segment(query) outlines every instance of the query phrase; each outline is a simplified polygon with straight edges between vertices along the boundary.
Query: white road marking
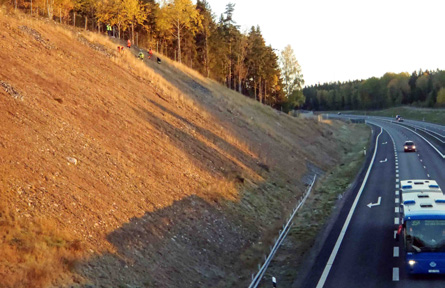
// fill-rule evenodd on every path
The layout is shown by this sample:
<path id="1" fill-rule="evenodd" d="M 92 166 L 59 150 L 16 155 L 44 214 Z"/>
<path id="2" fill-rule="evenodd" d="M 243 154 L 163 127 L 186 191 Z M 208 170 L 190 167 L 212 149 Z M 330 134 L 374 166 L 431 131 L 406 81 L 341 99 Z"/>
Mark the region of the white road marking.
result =
<path id="1" fill-rule="evenodd" d="M 420 158 L 420 162 L 423 162 L 422 158 L 421 160 Z"/>
<path id="2" fill-rule="evenodd" d="M 399 174 L 396 174 L 396 178 L 400 177 L 399 176 Z M 398 171 L 398 170 L 397 169 L 397 171 Z"/>
<path id="3" fill-rule="evenodd" d="M 361 186 L 353 203 L 343 226 L 339 236 L 329 258 L 327 263 L 319 280 L 317 284 L 316 288 L 322 288 L 327 280 L 328 276 L 341 245 L 343 239 L 345 235 L 353 214 L 363 191 L 370 173 L 372 167 L 374 163 L 376 155 L 378 149 L 378 145 L 376 145 L 373 156 Z M 377 135 L 376 143 L 378 143 L 378 139 L 383 132 L 383 128 L 381 128 L 381 132 Z"/>
<path id="4" fill-rule="evenodd" d="M 399 257 L 399 247 L 394 247 L 393 252 L 393 257 Z"/>
<path id="5" fill-rule="evenodd" d="M 395 207 L 395 213 L 399 213 L 400 211 L 400 207 Z"/>
<path id="6" fill-rule="evenodd" d="M 397 179 L 396 177 L 396 183 L 400 182 L 399 181 L 398 177 Z"/>
<path id="7" fill-rule="evenodd" d="M 396 165 L 396 169 L 398 169 L 398 165 Z"/>
<path id="8" fill-rule="evenodd" d="M 396 239 L 398 231 L 396 229 L 394 232 L 394 239 Z"/>
<path id="9" fill-rule="evenodd" d="M 380 205 L 381 203 L 381 197 L 378 197 L 378 201 L 375 203 L 370 203 L 367 205 L 369 208 Z"/>
<path id="10" fill-rule="evenodd" d="M 424 169 L 426 169 L 426 166 L 423 166 Z"/>
<path id="11" fill-rule="evenodd" d="M 400 223 L 400 221 L 398 217 L 395 217 L 394 219 L 394 223 L 395 225 L 399 225 Z"/>
<path id="12" fill-rule="evenodd" d="M 396 197 L 397 196 L 399 196 L 399 191 L 397 189 L 395 192 Z"/>
<path id="13" fill-rule="evenodd" d="M 399 184 L 396 184 L 395 187 L 397 189 L 399 189 Z"/>
<path id="14" fill-rule="evenodd" d="M 396 173 L 399 173 L 399 170 L 396 170 Z"/>
<path id="15" fill-rule="evenodd" d="M 430 174 L 427 174 L 427 177 L 430 178 Z"/>
<path id="16" fill-rule="evenodd" d="M 395 198 L 395 203 L 398 204 L 399 204 L 400 201 L 399 198 Z"/>
<path id="17" fill-rule="evenodd" d="M 393 267 L 393 273 L 392 280 L 395 281 L 399 281 L 399 268 L 397 267 Z"/>

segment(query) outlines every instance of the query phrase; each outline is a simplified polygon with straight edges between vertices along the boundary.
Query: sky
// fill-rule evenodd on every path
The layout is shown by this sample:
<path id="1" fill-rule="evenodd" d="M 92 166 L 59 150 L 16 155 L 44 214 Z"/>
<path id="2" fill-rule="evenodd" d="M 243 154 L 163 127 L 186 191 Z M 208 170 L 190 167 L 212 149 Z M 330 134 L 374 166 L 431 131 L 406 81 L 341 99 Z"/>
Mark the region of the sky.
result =
<path id="1" fill-rule="evenodd" d="M 271 1 L 251 0 L 207 0 L 217 20 L 225 10 L 226 5 L 230 2 L 235 4 L 233 19 L 243 32 L 250 30 L 250 27 L 259 25 L 266 43 L 281 52 L 287 44 L 291 46 L 302 69 L 306 86 L 320 83 L 364 79 L 383 76 L 387 72 L 399 73 L 404 72 L 411 73 L 416 70 L 445 70 L 445 10 L 445 0 L 384 0 L 275 0 Z"/>

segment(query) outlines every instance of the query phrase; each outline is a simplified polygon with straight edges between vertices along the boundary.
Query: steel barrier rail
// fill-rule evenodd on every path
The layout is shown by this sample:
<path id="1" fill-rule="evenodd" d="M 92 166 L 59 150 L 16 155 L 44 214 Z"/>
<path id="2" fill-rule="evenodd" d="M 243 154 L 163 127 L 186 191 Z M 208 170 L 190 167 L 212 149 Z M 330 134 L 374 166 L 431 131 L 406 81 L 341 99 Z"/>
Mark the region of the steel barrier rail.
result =
<path id="1" fill-rule="evenodd" d="M 290 230 L 292 221 L 299 209 L 303 206 L 311 191 L 315 182 L 317 175 L 315 175 L 313 180 L 304 194 L 296 208 L 294 209 L 287 222 L 283 227 L 283 230 L 281 230 L 277 239 L 269 254 L 266 258 L 264 263 L 259 269 L 258 273 L 254 277 L 252 274 L 252 283 L 247 287 L 251 288 L 255 288 L 259 285 L 262 278 L 270 263 L 278 249 L 286 237 Z"/>

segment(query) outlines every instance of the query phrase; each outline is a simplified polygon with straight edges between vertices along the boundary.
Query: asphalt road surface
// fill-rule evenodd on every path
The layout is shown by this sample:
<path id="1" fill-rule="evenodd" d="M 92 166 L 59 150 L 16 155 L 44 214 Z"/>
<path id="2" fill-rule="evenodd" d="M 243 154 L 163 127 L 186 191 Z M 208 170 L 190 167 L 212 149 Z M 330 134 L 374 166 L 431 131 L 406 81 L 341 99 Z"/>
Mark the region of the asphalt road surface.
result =
<path id="1" fill-rule="evenodd" d="M 396 123 L 377 117 L 367 117 L 366 121 L 374 127 L 374 138 L 379 134 L 376 144 L 377 150 L 365 184 L 351 194 L 348 205 L 344 206 L 312 268 L 301 287 L 333 287 L 337 288 L 354 287 L 445 287 L 445 275 L 431 275 L 411 276 L 406 273 L 404 266 L 404 255 L 403 240 L 396 239 L 396 232 L 399 225 L 399 184 L 401 180 L 414 179 L 429 179 L 436 180 L 443 190 L 445 189 L 445 160 L 437 144 L 430 144 L 423 138 L 411 130 Z M 403 143 L 407 140 L 413 140 L 417 147 L 417 152 L 405 153 L 403 149 Z M 444 131 L 445 127 L 421 122 L 422 127 L 440 132 Z M 332 117 L 346 117 L 342 115 L 332 115 Z"/>

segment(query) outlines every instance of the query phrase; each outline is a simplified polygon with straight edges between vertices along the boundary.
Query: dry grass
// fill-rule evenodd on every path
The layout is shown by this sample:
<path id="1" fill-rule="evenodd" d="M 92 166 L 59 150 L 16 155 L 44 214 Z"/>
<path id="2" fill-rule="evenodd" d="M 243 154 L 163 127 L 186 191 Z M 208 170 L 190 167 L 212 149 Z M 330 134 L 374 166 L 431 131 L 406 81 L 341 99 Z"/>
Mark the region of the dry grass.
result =
<path id="1" fill-rule="evenodd" d="M 337 145 L 332 135 L 341 124 L 326 125 L 308 120 L 300 121 L 228 89 L 166 59 L 160 66 L 149 61 L 146 66 L 128 50 L 121 56 L 117 55 L 116 45 L 109 37 L 69 28 L 74 33 L 61 31 L 62 25 L 51 23 L 25 22 L 41 34 L 44 43 L 18 29 L 23 24 L 15 19 L 0 19 L 0 41 L 4 47 L 0 53 L 1 64 L 16 69 L 0 70 L 0 78 L 22 91 L 26 99 L 19 103 L 0 90 L 0 133 L 0 186 L 0 190 L 7 200 L 3 202 L 5 241 L 2 247 L 6 260 L 0 264 L 10 284 L 22 277 L 32 288 L 59 279 L 74 263 L 73 258 L 79 249 L 89 254 L 85 264 L 76 266 L 86 280 L 109 287 L 130 283 L 144 283 L 143 277 L 164 277 L 163 287 L 228 287 L 226 283 L 215 284 L 213 279 L 198 272 L 207 271 L 226 274 L 228 279 L 239 279 L 240 275 L 249 275 L 250 260 L 239 261 L 239 256 L 255 242 L 269 243 L 271 233 L 289 210 L 302 191 L 302 178 L 308 171 L 305 164 L 310 163 L 327 170 L 337 161 Z M 207 250 L 208 241 L 201 242 L 191 235 L 189 242 L 173 243 L 174 236 L 180 237 L 184 230 L 203 232 L 200 236 L 218 241 Z M 133 265 L 122 273 L 122 252 Z M 78 165 L 67 165 L 66 156 L 78 158 Z M 181 212 L 194 214 L 193 220 L 188 221 Z M 24 187 L 26 191 L 18 196 L 17 187 Z M 188 267 L 184 269 L 180 260 L 186 258 Z M 140 223 L 149 218 L 150 225 Z M 33 184 L 37 189 L 27 189 Z M 83 240 L 83 246 L 75 237 Z M 98 264 L 91 270 L 90 264 Z"/>
<path id="2" fill-rule="evenodd" d="M 29 214 L 21 215 L 14 211 L 9 210 L 7 201 L 2 200 L 0 204 L 0 237 L 1 241 L 0 250 L 0 255 L 2 255 L 0 262 L 0 287 L 47 287 L 54 279 L 54 275 L 66 275 L 72 272 L 71 269 L 76 262 L 82 255 L 83 246 L 81 241 L 75 239 L 71 233 L 64 229 L 60 229 L 58 224 L 53 220 L 43 218 L 33 217 Z"/>

